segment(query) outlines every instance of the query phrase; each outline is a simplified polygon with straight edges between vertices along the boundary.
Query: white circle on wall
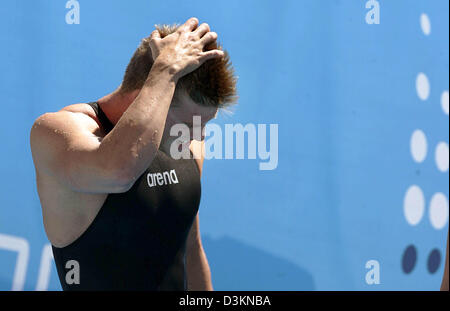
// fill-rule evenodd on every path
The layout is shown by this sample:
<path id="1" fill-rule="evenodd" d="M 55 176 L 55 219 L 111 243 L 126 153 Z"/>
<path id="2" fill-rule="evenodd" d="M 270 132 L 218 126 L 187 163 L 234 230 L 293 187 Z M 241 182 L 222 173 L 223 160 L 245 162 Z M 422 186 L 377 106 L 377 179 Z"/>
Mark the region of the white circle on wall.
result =
<path id="1" fill-rule="evenodd" d="M 431 33 L 431 25 L 430 20 L 427 14 L 423 13 L 422 13 L 420 17 L 420 22 L 421 28 L 424 34 L 427 36 Z"/>
<path id="2" fill-rule="evenodd" d="M 437 230 L 442 229 L 447 224 L 449 213 L 449 208 L 448 201 L 446 197 L 443 193 L 436 193 L 432 198 L 430 202 L 429 211 L 429 215 L 430 221 L 433 227 Z"/>
<path id="3" fill-rule="evenodd" d="M 421 130 L 415 130 L 411 137 L 410 142 L 410 148 L 411 154 L 415 162 L 421 163 L 425 160 L 427 153 L 427 140 L 425 135 L 423 131 Z"/>
<path id="4" fill-rule="evenodd" d="M 438 168 L 441 172 L 447 172 L 449 168 L 449 148 L 448 144 L 444 142 L 440 142 L 437 146 L 435 152 L 435 158 L 436 164 Z"/>
<path id="5" fill-rule="evenodd" d="M 423 193 L 420 187 L 413 185 L 407 191 L 404 198 L 404 214 L 407 221 L 411 226 L 417 225 L 421 220 L 423 216 L 425 208 L 425 201 Z"/>
<path id="6" fill-rule="evenodd" d="M 441 96 L 441 106 L 443 110 L 446 115 L 449 115 L 449 91 L 444 91 Z"/>
<path id="7" fill-rule="evenodd" d="M 419 73 L 416 78 L 416 88 L 417 94 L 420 99 L 424 101 L 428 99 L 430 92 L 430 86 L 428 78 L 424 73 Z"/>

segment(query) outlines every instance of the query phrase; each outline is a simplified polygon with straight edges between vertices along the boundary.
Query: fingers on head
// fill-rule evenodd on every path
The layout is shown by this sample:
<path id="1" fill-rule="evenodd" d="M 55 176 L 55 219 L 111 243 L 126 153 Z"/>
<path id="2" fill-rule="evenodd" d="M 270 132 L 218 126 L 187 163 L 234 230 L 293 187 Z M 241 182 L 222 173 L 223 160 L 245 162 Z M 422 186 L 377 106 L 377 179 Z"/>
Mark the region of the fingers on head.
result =
<path id="1" fill-rule="evenodd" d="M 182 25 L 178 30 L 181 32 L 193 31 L 198 25 L 199 22 L 197 18 L 195 17 L 191 17 L 193 18 L 188 19 L 185 24 Z"/>
<path id="2" fill-rule="evenodd" d="M 210 26 L 206 23 L 202 23 L 195 31 L 197 34 L 199 38 L 201 38 L 207 33 L 210 31 Z"/>
<path id="3" fill-rule="evenodd" d="M 224 55 L 224 51 L 216 49 L 215 50 L 205 51 L 207 52 L 202 52 L 201 57 L 202 61 L 205 61 L 210 59 L 219 58 L 223 58 L 225 54 Z"/>
<path id="4" fill-rule="evenodd" d="M 189 19 L 188 22 L 190 24 L 188 24 L 191 30 L 195 29 L 198 25 L 199 21 L 196 17 L 193 17 Z"/>
<path id="5" fill-rule="evenodd" d="M 158 30 L 154 30 L 151 34 L 150 36 L 150 40 L 152 40 L 161 39 L 161 38 L 160 34 Z"/>
<path id="6" fill-rule="evenodd" d="M 207 45 L 215 41 L 217 41 L 216 40 L 218 36 L 216 32 L 208 32 L 208 33 L 204 35 L 201 39 L 201 43 L 204 45 Z"/>

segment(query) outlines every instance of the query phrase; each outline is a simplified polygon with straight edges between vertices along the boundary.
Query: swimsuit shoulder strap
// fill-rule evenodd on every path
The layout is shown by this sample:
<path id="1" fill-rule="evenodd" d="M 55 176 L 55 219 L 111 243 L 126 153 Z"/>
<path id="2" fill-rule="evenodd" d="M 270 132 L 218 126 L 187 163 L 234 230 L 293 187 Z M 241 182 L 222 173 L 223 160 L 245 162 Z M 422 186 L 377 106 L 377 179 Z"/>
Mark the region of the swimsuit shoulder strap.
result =
<path id="1" fill-rule="evenodd" d="M 114 126 L 107 117 L 97 102 L 92 102 L 88 103 L 94 110 L 100 122 L 104 128 L 106 132 L 109 132 Z"/>

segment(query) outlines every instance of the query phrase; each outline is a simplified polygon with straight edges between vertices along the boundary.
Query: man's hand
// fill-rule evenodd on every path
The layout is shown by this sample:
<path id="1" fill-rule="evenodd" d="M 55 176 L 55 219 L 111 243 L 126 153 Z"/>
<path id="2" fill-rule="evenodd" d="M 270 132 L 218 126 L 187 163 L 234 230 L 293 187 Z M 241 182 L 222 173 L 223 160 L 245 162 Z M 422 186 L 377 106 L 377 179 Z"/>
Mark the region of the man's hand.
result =
<path id="1" fill-rule="evenodd" d="M 218 36 L 216 32 L 210 32 L 209 24 L 203 23 L 197 29 L 198 19 L 194 17 L 189 19 L 186 23 L 180 26 L 177 31 L 163 38 L 161 38 L 158 30 L 153 31 L 150 37 L 150 45 L 152 52 L 152 56 L 156 63 L 160 63 L 169 68 L 175 74 L 175 78 L 178 79 L 200 67 L 206 60 L 214 58 L 220 58 L 224 56 L 224 51 L 216 49 L 204 52 L 204 47 L 216 40 Z"/>

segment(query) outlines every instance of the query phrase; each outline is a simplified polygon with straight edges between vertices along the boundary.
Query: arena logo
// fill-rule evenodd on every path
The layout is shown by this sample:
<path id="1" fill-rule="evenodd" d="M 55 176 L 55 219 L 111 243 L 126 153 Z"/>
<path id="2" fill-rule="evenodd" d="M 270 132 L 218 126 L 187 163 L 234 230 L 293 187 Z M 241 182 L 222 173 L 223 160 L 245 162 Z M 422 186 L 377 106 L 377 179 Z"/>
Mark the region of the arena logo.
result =
<path id="1" fill-rule="evenodd" d="M 225 124 L 225 134 L 222 129 L 218 124 L 208 124 L 204 127 L 205 147 L 203 155 L 205 159 L 245 159 L 245 151 L 247 148 L 247 159 L 256 159 L 258 154 L 259 159 L 268 161 L 259 163 L 259 170 L 273 170 L 277 168 L 278 164 L 278 124 L 270 124 L 269 129 L 269 150 L 267 150 L 267 124 L 259 124 L 256 125 L 251 123 L 245 125 L 239 124 Z M 191 155 L 188 142 L 192 139 L 199 141 L 202 139 L 201 116 L 194 116 L 192 126 L 193 135 L 191 136 L 190 128 L 185 124 L 176 124 L 171 127 L 169 136 L 176 137 L 170 145 L 170 155 L 175 159 L 186 159 L 195 158 L 197 154 L 202 154 L 202 152 L 195 152 Z M 245 144 L 245 136 L 247 136 L 247 144 Z"/>
<path id="2" fill-rule="evenodd" d="M 169 171 L 164 171 L 163 173 L 157 172 L 159 173 L 148 173 L 147 176 L 147 182 L 150 188 L 156 186 L 161 186 L 174 183 L 175 184 L 179 183 L 176 173 L 175 169 L 173 169 Z"/>

